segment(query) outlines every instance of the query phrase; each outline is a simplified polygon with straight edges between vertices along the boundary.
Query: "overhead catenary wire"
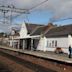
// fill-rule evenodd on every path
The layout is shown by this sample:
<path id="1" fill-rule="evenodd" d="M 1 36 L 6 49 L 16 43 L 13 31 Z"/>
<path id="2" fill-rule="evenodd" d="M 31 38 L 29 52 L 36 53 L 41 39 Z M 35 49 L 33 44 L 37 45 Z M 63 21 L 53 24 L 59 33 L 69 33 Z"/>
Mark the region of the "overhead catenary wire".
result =
<path id="1" fill-rule="evenodd" d="M 49 0 L 45 0 L 43 1 L 38 4 L 34 6 L 29 9 L 28 10 L 29 13 L 27 14 L 30 14 L 30 12 L 34 11 L 32 10 L 40 6 L 48 1 Z M 18 15 L 13 17 L 13 19 L 14 19 L 24 14 L 25 13 L 21 13 Z"/>
<path id="2" fill-rule="evenodd" d="M 1 19 L 3 19 L 3 21 L 0 22 L 6 25 L 6 24 L 9 24 L 9 23 L 12 24 L 13 19 L 17 18 L 19 16 L 23 15 L 23 14 L 27 14 L 26 16 L 26 19 L 29 22 L 29 19 L 27 15 L 29 14 L 29 12 L 32 12 L 33 11 L 33 9 L 37 8 L 38 7 L 48 1 L 48 0 L 45 0 L 41 2 L 40 3 L 32 7 L 32 8 L 29 9 L 21 9 L 21 8 L 18 8 L 13 5 L 6 5 L 5 4 L 3 5 L 3 4 L 0 4 L 0 12 L 3 11 L 2 13 L 3 13 L 3 17 Z M 18 13 L 16 15 L 13 15 L 13 12 Z M 10 12 L 12 13 L 9 15 Z M 6 11 L 9 11 L 6 13 Z M 4 3 L 5 3 L 5 0 Z M 8 20 L 8 21 L 5 20 Z M 9 22 L 8 22 L 9 21 Z"/>
<path id="3" fill-rule="evenodd" d="M 50 22 L 59 22 L 60 21 L 71 20 L 72 18 L 64 18 L 62 19 L 56 19 L 58 20 L 53 19 L 52 21 L 50 19 Z"/>
<path id="4" fill-rule="evenodd" d="M 2 13 L 6 12 L 4 13 L 12 11 L 13 12 L 18 13 L 22 14 L 20 13 L 28 14 L 29 13 L 27 9 L 16 8 L 14 5 L 9 6 L 11 5 L 6 6 L 4 5 L 0 5 L 0 12 L 4 12 Z M 9 16 L 5 17 L 8 18 L 9 18 Z"/>
<path id="5" fill-rule="evenodd" d="M 31 11 L 36 8 L 47 2 L 49 0 L 46 0 L 42 2 L 29 9 L 29 11 Z"/>
<path id="6" fill-rule="evenodd" d="M 5 10 L 3 11 L 8 11 L 9 12 L 10 10 L 11 14 L 11 15 L 6 17 L 4 15 L 4 20 L 6 18 L 7 20 L 10 16 L 10 22 L 12 22 L 12 20 L 24 14 L 30 14 L 28 13 L 34 11 L 32 10 L 38 7 L 48 1 L 49 0 L 45 0 L 41 2 L 33 7 L 29 9 L 23 9 L 17 8 L 13 5 L 9 6 L 8 4 L 8 6 L 0 5 L 0 11 Z M 12 17 L 12 12 L 13 12 L 21 13 L 15 16 L 13 16 Z M 29 22 L 28 16 L 27 19 Z M 5 20 L 4 21 L 5 23 Z"/>
<path id="7" fill-rule="evenodd" d="M 7 20 L 10 17 L 10 22 L 12 24 L 12 20 L 16 18 L 19 16 L 23 15 L 23 14 L 27 14 L 26 16 L 26 18 L 29 23 L 29 19 L 27 15 L 29 14 L 29 12 L 32 12 L 33 9 L 37 8 L 37 7 L 41 6 L 43 4 L 48 1 L 48 0 L 43 1 L 40 3 L 31 8 L 26 10 L 28 10 L 28 13 L 24 13 L 24 12 L 22 12 L 19 14 L 15 16 L 13 18 L 12 13 L 14 11 L 14 12 L 17 12 L 17 11 L 14 10 L 19 8 L 15 8 L 13 5 L 12 6 L 0 6 L 0 7 L 2 7 L 6 9 L 6 8 L 9 8 L 10 11 L 11 11 L 11 15 L 6 17 Z M 19 9 L 19 10 L 22 10 L 22 9 Z M 11 10 L 10 9 L 11 8 Z M 19 12 L 18 12 L 19 13 Z M 5 18 L 4 19 L 5 19 Z"/>
<path id="8" fill-rule="evenodd" d="M 17 8 L 14 6 L 9 6 L 11 5 L 6 6 L 2 5 L 1 7 L 0 5 L 0 11 L 4 10 L 7 11 L 11 11 L 12 9 L 13 12 L 22 13 L 28 13 L 28 10 L 26 9 Z"/>

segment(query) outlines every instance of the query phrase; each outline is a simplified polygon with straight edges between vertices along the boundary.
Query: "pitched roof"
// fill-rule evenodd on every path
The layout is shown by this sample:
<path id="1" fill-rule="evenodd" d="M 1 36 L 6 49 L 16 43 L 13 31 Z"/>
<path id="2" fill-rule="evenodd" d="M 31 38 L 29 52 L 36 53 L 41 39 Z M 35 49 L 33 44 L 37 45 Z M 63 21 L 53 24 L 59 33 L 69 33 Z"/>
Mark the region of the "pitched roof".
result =
<path id="1" fill-rule="evenodd" d="M 42 25 L 29 23 L 25 23 L 28 31 L 28 35 L 29 34 L 37 27 L 44 26 Z"/>
<path id="2" fill-rule="evenodd" d="M 53 28 L 46 33 L 45 36 L 48 37 L 65 37 L 69 35 L 67 34 L 72 34 L 72 24 L 70 25 L 66 25 L 58 27 Z"/>
<path id="3" fill-rule="evenodd" d="M 47 26 L 40 26 L 42 27 L 37 27 L 35 31 L 34 31 L 29 35 L 39 35 L 43 33 L 46 29 L 44 28 Z"/>
<path id="4" fill-rule="evenodd" d="M 38 35 L 45 34 L 47 30 L 48 31 L 52 26 L 53 28 L 53 24 L 49 23 L 48 25 L 44 26 L 37 27 L 35 31 L 34 31 L 29 35 Z"/>
<path id="5" fill-rule="evenodd" d="M 19 36 L 21 35 L 17 32 L 12 36 Z"/>
<path id="6" fill-rule="evenodd" d="M 12 35 L 10 32 L 9 36 L 20 36 L 19 31 L 21 30 L 12 29 L 15 33 Z"/>

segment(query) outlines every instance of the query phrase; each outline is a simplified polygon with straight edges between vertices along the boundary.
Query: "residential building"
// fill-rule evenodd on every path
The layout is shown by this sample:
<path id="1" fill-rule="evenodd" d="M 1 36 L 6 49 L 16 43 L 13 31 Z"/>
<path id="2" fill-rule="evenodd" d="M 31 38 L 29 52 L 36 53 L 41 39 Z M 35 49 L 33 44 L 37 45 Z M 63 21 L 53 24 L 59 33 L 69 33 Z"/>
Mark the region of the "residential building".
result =
<path id="1" fill-rule="evenodd" d="M 18 48 L 18 44 L 19 42 L 18 38 L 20 37 L 19 30 L 13 29 L 13 27 L 9 36 L 9 46 L 14 48 Z"/>

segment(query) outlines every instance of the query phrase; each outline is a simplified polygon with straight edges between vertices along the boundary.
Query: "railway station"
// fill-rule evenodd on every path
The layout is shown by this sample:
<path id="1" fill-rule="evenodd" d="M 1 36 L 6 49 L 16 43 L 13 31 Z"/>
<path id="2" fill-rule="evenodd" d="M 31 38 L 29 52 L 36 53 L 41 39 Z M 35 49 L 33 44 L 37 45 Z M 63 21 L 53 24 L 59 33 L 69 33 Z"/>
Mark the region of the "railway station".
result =
<path id="1" fill-rule="evenodd" d="M 37 1 L 31 0 L 0 0 L 0 72 L 72 72 L 72 15 L 72 11 L 71 6 L 72 8 L 71 0 L 70 1 L 64 0 L 35 0 Z"/>

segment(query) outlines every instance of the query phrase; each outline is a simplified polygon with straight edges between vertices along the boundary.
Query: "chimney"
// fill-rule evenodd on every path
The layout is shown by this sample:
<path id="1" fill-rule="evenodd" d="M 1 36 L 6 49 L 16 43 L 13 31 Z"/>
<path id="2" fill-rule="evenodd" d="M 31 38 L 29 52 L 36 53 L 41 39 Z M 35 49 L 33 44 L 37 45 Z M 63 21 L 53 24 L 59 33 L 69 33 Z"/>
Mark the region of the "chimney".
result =
<path id="1" fill-rule="evenodd" d="M 54 26 L 53 23 L 48 23 L 48 26 Z"/>
<path id="2" fill-rule="evenodd" d="M 56 26 L 51 23 L 47 23 L 49 24 L 45 26 L 43 30 L 42 36 L 43 36 L 51 29 L 55 27 Z"/>

